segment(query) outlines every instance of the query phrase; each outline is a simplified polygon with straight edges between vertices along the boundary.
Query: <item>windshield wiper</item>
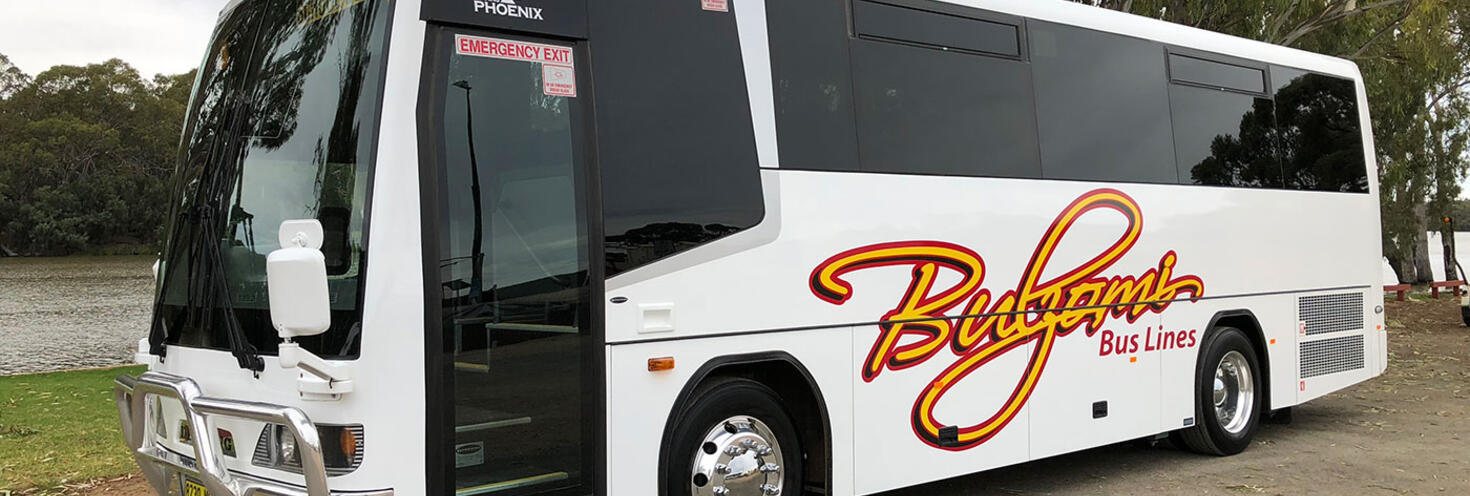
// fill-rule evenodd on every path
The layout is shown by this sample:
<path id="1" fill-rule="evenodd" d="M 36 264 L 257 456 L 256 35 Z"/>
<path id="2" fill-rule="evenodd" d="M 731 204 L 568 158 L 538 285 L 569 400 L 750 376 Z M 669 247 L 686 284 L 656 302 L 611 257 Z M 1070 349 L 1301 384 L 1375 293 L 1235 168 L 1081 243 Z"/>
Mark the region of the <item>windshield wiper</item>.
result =
<path id="1" fill-rule="evenodd" d="M 181 248 L 187 247 L 187 293 L 185 325 L 209 330 L 215 323 L 214 314 L 217 310 L 223 317 L 222 325 L 232 353 L 240 367 L 258 374 L 264 370 L 264 362 L 255 346 L 250 343 L 234 309 L 231 297 L 217 230 L 225 228 L 214 218 L 221 210 L 215 200 L 229 191 L 241 164 L 227 165 L 221 157 L 234 156 L 229 150 L 217 155 L 219 141 L 217 137 L 209 148 L 211 160 L 204 165 L 197 182 L 193 202 L 175 223 L 167 261 L 177 262 Z M 149 335 L 150 352 L 162 357 L 166 354 L 167 329 L 162 324 L 162 309 L 172 275 L 165 271 Z M 185 241 L 188 245 L 180 246 L 179 241 Z"/>
<path id="2" fill-rule="evenodd" d="M 240 367 L 258 373 L 264 370 L 264 362 L 257 350 L 247 339 L 232 303 L 219 243 L 210 237 L 208 228 L 213 218 L 212 206 L 207 204 L 194 207 L 177 220 L 168 256 L 165 260 L 177 263 L 180 251 L 187 251 L 185 268 L 188 287 L 184 325 L 207 330 L 217 323 L 223 327 L 232 353 Z M 166 267 L 155 306 L 149 336 L 150 353 L 165 357 L 168 332 L 163 323 L 163 308 L 170 283 L 174 276 L 170 272 L 180 267 Z M 223 316 L 222 322 L 216 322 L 214 318 L 216 310 Z M 180 246 L 179 242 L 187 240 L 187 246 Z"/>

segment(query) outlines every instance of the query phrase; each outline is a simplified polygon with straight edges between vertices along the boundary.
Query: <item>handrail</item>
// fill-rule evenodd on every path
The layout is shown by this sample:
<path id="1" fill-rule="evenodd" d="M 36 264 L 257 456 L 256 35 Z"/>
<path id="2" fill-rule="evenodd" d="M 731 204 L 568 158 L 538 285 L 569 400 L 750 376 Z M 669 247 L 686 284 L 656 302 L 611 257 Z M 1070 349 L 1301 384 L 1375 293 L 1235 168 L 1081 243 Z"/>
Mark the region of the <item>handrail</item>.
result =
<path id="1" fill-rule="evenodd" d="M 163 466 L 194 476 L 215 496 L 246 496 L 257 491 L 259 485 L 230 473 L 225 467 L 216 436 L 207 435 L 209 416 L 231 417 L 282 425 L 295 436 L 306 482 L 306 496 L 329 496 L 325 466 L 318 432 L 304 412 L 297 408 L 263 403 L 228 400 L 205 397 L 196 382 L 188 378 L 157 372 L 148 372 L 135 379 L 124 375 L 115 379 L 114 398 L 118 405 L 125 438 L 136 459 L 155 489 L 162 493 L 166 492 L 168 481 Z M 180 403 L 190 424 L 194 430 L 194 461 L 192 465 L 171 461 L 168 451 L 149 441 L 153 436 L 146 421 L 147 399 L 151 396 L 174 399 Z"/>

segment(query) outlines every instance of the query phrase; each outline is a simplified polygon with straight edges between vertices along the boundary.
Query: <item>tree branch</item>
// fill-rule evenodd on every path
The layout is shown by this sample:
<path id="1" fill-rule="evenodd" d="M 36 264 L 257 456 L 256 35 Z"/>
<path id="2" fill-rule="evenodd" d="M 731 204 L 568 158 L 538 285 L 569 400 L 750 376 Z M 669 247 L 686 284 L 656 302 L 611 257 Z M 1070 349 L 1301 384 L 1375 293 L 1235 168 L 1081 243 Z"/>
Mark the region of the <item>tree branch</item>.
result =
<path id="1" fill-rule="evenodd" d="M 1360 57 L 1377 41 L 1386 33 L 1395 31 L 1410 17 L 1417 5 L 1418 1 L 1414 1 L 1405 7 L 1404 12 L 1388 24 L 1375 33 L 1347 58 L 1356 59 Z"/>
<path id="2" fill-rule="evenodd" d="M 1430 101 L 1426 108 L 1431 109 L 1437 108 L 1442 100 L 1460 92 L 1470 86 L 1470 77 L 1466 77 L 1448 86 L 1442 91 L 1434 96 Z"/>
<path id="3" fill-rule="evenodd" d="M 1346 3 L 1330 5 L 1314 18 L 1300 24 L 1280 40 L 1279 44 L 1289 46 L 1308 34 L 1336 23 L 1364 13 L 1384 7 L 1406 3 L 1411 0 L 1384 0 L 1379 2 L 1348 9 Z"/>
<path id="4" fill-rule="evenodd" d="M 1284 12 L 1282 12 L 1276 20 L 1272 22 L 1266 33 L 1264 39 L 1269 41 L 1277 39 L 1280 31 L 1295 12 L 1300 4 L 1300 0 L 1292 0 Z"/>

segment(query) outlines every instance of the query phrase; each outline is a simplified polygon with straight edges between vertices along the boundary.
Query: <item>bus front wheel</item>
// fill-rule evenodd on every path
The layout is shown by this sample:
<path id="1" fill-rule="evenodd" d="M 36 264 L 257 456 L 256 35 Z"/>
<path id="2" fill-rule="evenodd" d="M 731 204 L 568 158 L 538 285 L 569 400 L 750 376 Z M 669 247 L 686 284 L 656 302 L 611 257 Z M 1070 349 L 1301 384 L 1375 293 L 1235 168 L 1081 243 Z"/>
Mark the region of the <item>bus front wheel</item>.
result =
<path id="1" fill-rule="evenodd" d="M 742 378 L 721 378 L 703 386 L 694 394 L 673 431 L 666 486 L 672 494 L 695 496 L 772 496 L 801 494 L 802 453 L 794 422 L 783 406 L 778 393 L 758 382 Z"/>
<path id="2" fill-rule="evenodd" d="M 1248 447 L 1259 426 L 1263 400 L 1263 379 L 1259 359 L 1249 339 L 1243 331 L 1235 328 L 1223 327 L 1210 334 L 1204 343 L 1202 359 L 1198 368 L 1196 386 L 1196 421 L 1194 426 L 1177 432 L 1175 438 L 1191 451 L 1220 456 L 1237 454 Z"/>

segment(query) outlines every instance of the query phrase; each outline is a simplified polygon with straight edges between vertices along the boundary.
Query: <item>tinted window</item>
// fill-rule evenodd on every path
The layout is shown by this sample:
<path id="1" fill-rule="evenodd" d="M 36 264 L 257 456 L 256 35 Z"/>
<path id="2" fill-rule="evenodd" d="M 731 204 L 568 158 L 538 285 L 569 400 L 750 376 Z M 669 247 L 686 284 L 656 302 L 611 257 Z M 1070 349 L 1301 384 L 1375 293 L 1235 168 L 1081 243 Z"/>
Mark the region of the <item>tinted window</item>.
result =
<path id="1" fill-rule="evenodd" d="M 859 0 L 853 3 L 855 24 L 858 34 L 862 35 L 984 53 L 988 53 L 1016 57 L 1020 55 L 1020 49 L 1017 26 L 1006 24 Z"/>
<path id="2" fill-rule="evenodd" d="M 848 20 L 845 0 L 770 1 L 767 6 L 772 65 L 776 103 L 776 120 L 781 168 L 837 170 L 856 170 L 858 165 L 851 76 L 848 49 Z"/>
<path id="3" fill-rule="evenodd" d="M 437 82 L 445 96 L 441 122 L 443 154 L 439 170 L 439 277 L 445 360 L 454 364 L 444 371 L 453 400 L 431 405 L 433 410 L 452 409 L 455 428 L 443 455 L 451 457 L 465 449 L 479 454 L 454 466 L 454 489 L 531 485 L 540 491 L 580 485 L 591 477 L 583 468 L 587 460 L 584 402 L 594 386 L 582 379 L 590 363 L 591 330 L 586 324 L 589 268 L 583 170 L 575 135 L 583 111 L 576 98 L 546 95 L 543 83 L 543 64 L 466 55 L 453 54 Z M 548 478 L 545 473 L 560 473 L 562 477 Z"/>
<path id="4" fill-rule="evenodd" d="M 1354 82 L 1350 80 L 1284 68 L 1272 67 L 1272 79 L 1276 87 L 1277 120 L 1279 129 L 1279 147 L 1287 187 L 1306 190 L 1354 192 L 1368 192 L 1365 157 Z"/>
<path id="5" fill-rule="evenodd" d="M 862 169 L 870 171 L 1018 177 L 1039 177 L 1033 103 L 1030 90 L 1030 72 L 1023 62 L 874 41 L 857 40 L 853 42 L 853 71 L 857 95 L 859 140 Z"/>
<path id="6" fill-rule="evenodd" d="M 1265 72 L 1259 69 L 1228 64 L 1175 54 L 1170 54 L 1171 77 L 1176 81 L 1198 84 L 1216 88 L 1222 88 L 1261 94 L 1265 94 Z"/>
<path id="7" fill-rule="evenodd" d="M 1163 47 L 1157 43 L 1060 25 L 1030 21 L 1028 27 L 1034 72 L 1043 170 L 1046 178 L 1173 183 L 1178 181 L 1172 140 Z"/>
<path id="8" fill-rule="evenodd" d="M 608 277 L 757 224 L 763 216 L 763 201 L 749 100 L 734 15 L 712 14 L 685 0 L 645 0 L 634 9 L 622 2 L 589 2 L 592 40 L 596 40 L 592 78 L 597 84 L 598 160 L 602 175 Z M 658 22 L 648 22 L 648 12 L 660 12 Z"/>
<path id="9" fill-rule="evenodd" d="M 1273 106 L 1270 99 L 1239 93 L 1179 85 L 1171 87 L 1171 103 L 1179 178 L 1182 183 L 1250 187 L 1281 187 L 1282 173 L 1275 154 Z"/>
<path id="10" fill-rule="evenodd" d="M 366 270 L 365 238 L 368 180 L 372 164 L 391 4 L 383 1 L 358 2 L 305 18 L 299 16 L 322 6 L 310 0 L 277 0 L 245 3 L 231 11 L 218 29 L 208 61 L 203 65 L 182 145 L 182 158 L 175 176 L 178 208 L 165 259 L 156 332 L 170 344 L 231 350 L 235 338 L 227 328 L 238 328 L 248 347 L 264 353 L 275 353 L 280 340 L 272 324 L 266 285 L 266 259 L 278 246 L 276 234 L 281 223 L 290 219 L 319 219 L 324 229 L 332 319 L 327 333 L 297 340 L 308 351 L 333 359 L 357 356 L 363 302 L 359 292 Z"/>

